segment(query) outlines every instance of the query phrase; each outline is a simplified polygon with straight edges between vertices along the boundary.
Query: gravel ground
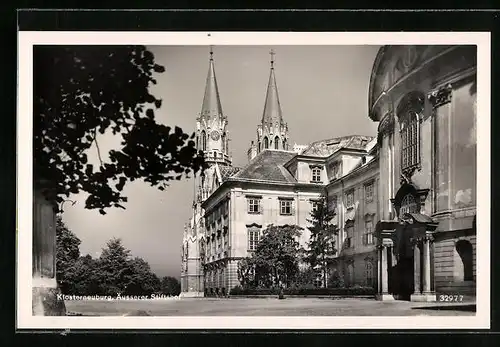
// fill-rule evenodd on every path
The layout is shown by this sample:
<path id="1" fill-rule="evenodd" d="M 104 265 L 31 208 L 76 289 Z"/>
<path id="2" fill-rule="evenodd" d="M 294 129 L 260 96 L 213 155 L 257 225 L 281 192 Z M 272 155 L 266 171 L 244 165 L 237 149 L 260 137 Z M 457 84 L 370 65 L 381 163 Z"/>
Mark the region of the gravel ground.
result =
<path id="1" fill-rule="evenodd" d="M 287 298 L 281 301 L 275 298 L 255 299 L 248 298 L 234 299 L 200 298 L 170 298 L 158 300 L 116 301 L 65 301 L 66 309 L 70 315 L 99 316 L 147 315 L 152 316 L 471 316 L 475 315 L 475 303 L 461 304 L 420 303 L 400 301 L 382 302 L 371 299 L 343 299 L 337 300 L 314 298 Z"/>

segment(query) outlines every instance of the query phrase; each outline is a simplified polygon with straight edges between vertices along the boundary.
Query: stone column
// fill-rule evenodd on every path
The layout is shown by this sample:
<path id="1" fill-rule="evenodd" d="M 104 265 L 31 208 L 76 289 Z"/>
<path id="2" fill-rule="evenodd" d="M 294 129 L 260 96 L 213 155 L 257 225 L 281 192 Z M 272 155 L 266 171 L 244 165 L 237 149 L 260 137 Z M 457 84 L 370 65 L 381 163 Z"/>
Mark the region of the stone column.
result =
<path id="1" fill-rule="evenodd" d="M 425 237 L 423 241 L 423 294 L 430 294 L 431 292 L 430 286 L 431 282 L 430 265 L 431 267 L 430 258 L 430 237 Z"/>
<path id="2" fill-rule="evenodd" d="M 391 249 L 385 244 L 378 246 L 380 251 L 379 260 L 379 292 L 376 299 L 383 301 L 388 300 L 394 300 L 393 296 L 388 293 L 388 251 Z"/>
<path id="3" fill-rule="evenodd" d="M 377 286 L 377 292 L 378 294 L 382 293 L 382 283 L 383 279 L 382 262 L 382 253 L 383 247 L 379 245 L 377 246 L 378 252 L 377 272 L 378 277 Z"/>
<path id="4" fill-rule="evenodd" d="M 382 295 L 387 294 L 388 294 L 388 272 L 387 255 L 388 247 L 382 244 L 381 249 L 381 293 Z"/>
<path id="5" fill-rule="evenodd" d="M 420 301 L 429 302 L 436 301 L 436 297 L 435 293 L 431 291 L 431 270 L 430 249 L 430 245 L 432 241 L 432 235 L 425 235 L 422 240 L 421 244 L 423 248 L 423 255 L 420 260 L 418 264 L 422 266 L 422 277 L 421 279 L 423 288 L 421 293 L 416 291 L 411 297 L 411 301 Z M 414 264 L 417 264 L 416 259 Z M 417 252 L 415 250 L 415 257 Z M 420 251 L 418 253 L 420 256 Z M 417 276 L 417 274 L 414 275 Z"/>
<path id="6" fill-rule="evenodd" d="M 420 269 L 421 263 L 420 254 L 419 241 L 420 240 L 416 239 L 411 243 L 413 243 L 414 259 L 414 294 L 421 294 L 420 280 Z"/>

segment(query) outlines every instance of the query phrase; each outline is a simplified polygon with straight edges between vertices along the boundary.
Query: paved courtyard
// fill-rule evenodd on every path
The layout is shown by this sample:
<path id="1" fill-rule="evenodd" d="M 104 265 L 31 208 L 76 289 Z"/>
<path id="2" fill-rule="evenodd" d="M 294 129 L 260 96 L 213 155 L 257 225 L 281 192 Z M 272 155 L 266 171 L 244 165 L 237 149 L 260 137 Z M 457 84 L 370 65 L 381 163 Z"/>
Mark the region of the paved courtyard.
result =
<path id="1" fill-rule="evenodd" d="M 475 305 L 471 303 L 456 304 L 436 303 L 416 303 L 402 301 L 382 302 L 371 299 L 338 299 L 334 300 L 330 298 L 288 298 L 281 300 L 274 298 L 248 298 L 228 299 L 206 298 L 171 298 L 160 300 L 116 301 L 66 301 L 66 308 L 69 314 L 100 316 L 121 316 L 125 314 L 159 316 L 430 316 L 475 316 Z"/>

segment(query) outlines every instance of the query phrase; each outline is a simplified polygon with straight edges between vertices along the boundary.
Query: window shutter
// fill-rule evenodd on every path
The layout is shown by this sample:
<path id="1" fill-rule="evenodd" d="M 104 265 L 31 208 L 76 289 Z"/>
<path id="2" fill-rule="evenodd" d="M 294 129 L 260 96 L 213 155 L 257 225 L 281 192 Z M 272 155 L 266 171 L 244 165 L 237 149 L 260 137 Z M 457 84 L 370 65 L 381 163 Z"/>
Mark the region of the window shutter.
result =
<path id="1" fill-rule="evenodd" d="M 263 206 L 262 199 L 259 199 L 258 202 L 258 211 L 261 215 L 263 212 Z"/>

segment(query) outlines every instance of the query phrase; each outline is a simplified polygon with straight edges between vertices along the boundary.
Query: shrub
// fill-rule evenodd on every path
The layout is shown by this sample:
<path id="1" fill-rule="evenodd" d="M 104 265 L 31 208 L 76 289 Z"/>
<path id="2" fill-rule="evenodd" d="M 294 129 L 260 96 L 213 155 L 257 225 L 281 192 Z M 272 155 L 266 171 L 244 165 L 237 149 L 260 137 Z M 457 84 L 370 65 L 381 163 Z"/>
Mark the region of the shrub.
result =
<path id="1" fill-rule="evenodd" d="M 311 288 L 303 287 L 287 288 L 283 290 L 283 295 L 302 295 L 306 296 L 310 295 L 333 296 L 346 296 L 369 295 L 375 295 L 375 290 L 371 287 L 364 287 L 358 286 L 354 288 Z M 278 295 L 281 291 L 277 288 L 244 288 L 237 286 L 230 290 L 230 295 L 241 295 L 245 296 L 256 295 Z"/>
<path id="2" fill-rule="evenodd" d="M 341 273 L 337 271 L 334 271 L 328 280 L 328 282 L 327 286 L 330 288 L 341 288 L 345 287 L 345 282 L 343 277 Z"/>

